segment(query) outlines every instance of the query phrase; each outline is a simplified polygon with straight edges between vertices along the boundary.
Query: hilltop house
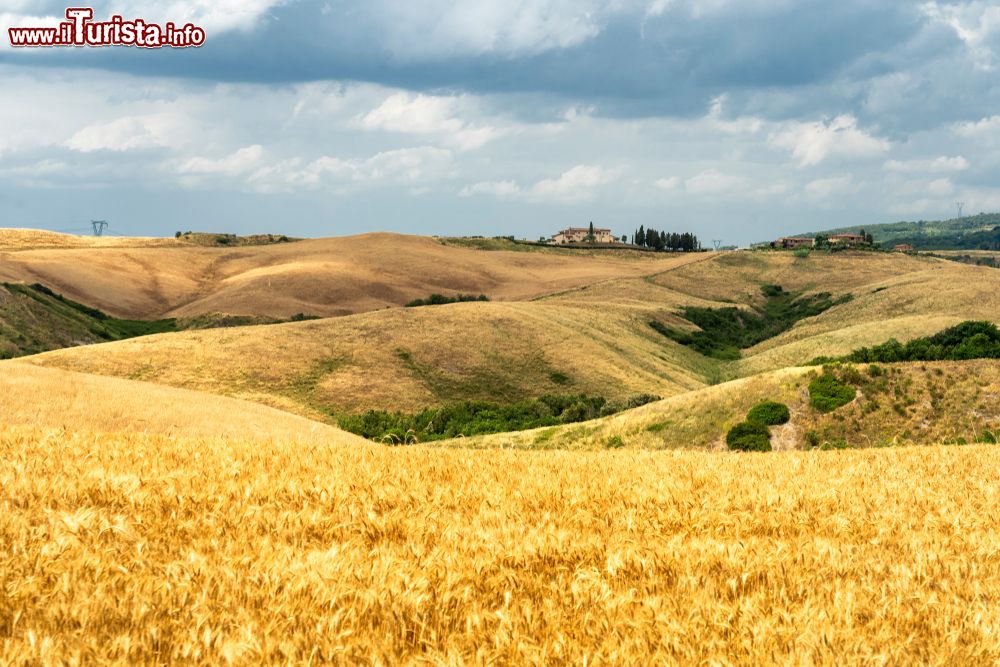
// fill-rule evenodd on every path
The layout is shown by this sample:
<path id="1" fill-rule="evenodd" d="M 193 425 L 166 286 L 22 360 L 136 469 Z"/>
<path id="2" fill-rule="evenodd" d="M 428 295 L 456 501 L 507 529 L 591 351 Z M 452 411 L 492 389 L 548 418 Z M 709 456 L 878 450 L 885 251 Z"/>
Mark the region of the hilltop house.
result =
<path id="1" fill-rule="evenodd" d="M 552 237 L 552 243 L 559 244 L 582 243 L 587 241 L 590 233 L 589 227 L 571 227 L 560 231 Z M 594 239 L 594 243 L 616 243 L 620 240 L 611 235 L 611 229 L 595 227 L 593 231 Z"/>
<path id="2" fill-rule="evenodd" d="M 814 238 L 794 237 L 781 237 L 771 244 L 771 247 L 787 249 L 794 249 L 808 247 L 812 247 L 814 244 Z"/>
<path id="3" fill-rule="evenodd" d="M 866 237 L 860 234 L 835 234 L 829 236 L 829 243 L 832 244 L 859 245 L 866 243 Z"/>
<path id="4" fill-rule="evenodd" d="M 910 244 L 899 244 L 894 246 L 894 251 L 899 252 L 908 253 L 913 252 L 916 250 L 914 246 Z"/>

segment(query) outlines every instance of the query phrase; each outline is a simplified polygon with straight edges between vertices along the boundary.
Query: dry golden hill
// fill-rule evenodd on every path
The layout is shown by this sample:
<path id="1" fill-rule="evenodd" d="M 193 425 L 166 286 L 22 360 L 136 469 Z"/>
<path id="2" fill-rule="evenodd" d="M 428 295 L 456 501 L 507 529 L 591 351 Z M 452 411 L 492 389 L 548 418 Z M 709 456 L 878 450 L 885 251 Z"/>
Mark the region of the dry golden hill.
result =
<path id="1" fill-rule="evenodd" d="M 0 664 L 484 664 L 995 665 L 1000 659 L 1000 519 L 996 478 L 1000 452 L 995 446 L 897 448 L 886 450 L 739 455 L 699 452 L 478 452 L 422 448 L 299 446 L 295 443 L 47 433 L 0 428 Z"/>
<path id="2" fill-rule="evenodd" d="M 327 413 L 355 412 L 371 409 L 409 410 L 467 399 L 514 401 L 546 393 L 587 393 L 618 397 L 637 393 L 676 394 L 703 384 L 688 364 L 697 363 L 696 354 L 664 340 L 648 327 L 641 313 L 605 307 L 578 307 L 540 302 L 516 303 L 491 302 L 386 310 L 339 318 L 278 325 L 206 330 L 137 338 L 114 344 L 65 349 L 28 358 L 32 363 L 103 375 L 133 378 L 255 400 L 320 419 Z"/>
<path id="3" fill-rule="evenodd" d="M 147 383 L 114 378 L 101 377 L 7 361 L 0 363 L 0 420 L 4 424 L 60 429 L 70 432 L 127 433 L 143 433 L 183 437 L 230 437 L 303 441 L 312 440 L 335 444 L 361 444 L 363 440 L 336 428 L 254 403 Z"/>
<path id="4" fill-rule="evenodd" d="M 965 320 L 978 319 L 1000 322 L 1000 271 L 986 267 L 965 265 L 933 258 L 885 253 L 847 252 L 798 258 L 787 252 L 726 253 L 706 263 L 693 264 L 654 276 L 649 281 L 692 297 L 716 301 L 716 306 L 759 302 L 761 285 L 780 284 L 786 291 L 808 293 L 829 292 L 837 296 L 850 294 L 852 301 L 800 322 L 792 329 L 745 351 L 734 374 L 745 375 L 801 364 L 820 356 L 841 356 L 858 347 L 874 345 L 893 337 L 903 340 L 930 335 Z"/>
<path id="5" fill-rule="evenodd" d="M 309 240 L 283 244 L 226 248 L 202 247 L 166 239 L 161 247 L 117 247 L 104 245 L 118 240 L 86 240 L 87 247 L 55 247 L 39 249 L 0 250 L 0 281 L 39 283 L 80 302 L 118 317 L 153 319 L 218 313 L 286 318 L 298 313 L 322 316 L 337 316 L 402 305 L 435 292 L 481 294 L 497 300 L 524 300 L 609 279 L 652 274 L 678 264 L 706 259 L 707 255 L 666 256 L 650 254 L 587 256 L 566 252 L 489 252 L 442 243 L 432 238 L 383 233 L 347 237 Z"/>
<path id="6" fill-rule="evenodd" d="M 82 249 L 105 248 L 148 248 L 181 247 L 187 244 L 173 238 L 152 237 L 84 236 L 41 230 L 21 228 L 0 228 L 0 251 L 20 251 L 42 249 Z"/>
<path id="7" fill-rule="evenodd" d="M 468 303 L 412 309 L 389 309 L 346 317 L 291 324 L 178 333 L 58 351 L 32 358 L 33 363 L 104 375 L 134 378 L 256 400 L 314 418 L 374 408 L 409 411 L 468 398 L 513 401 L 546 393 L 589 393 L 617 399 L 641 392 L 671 397 L 727 379 L 805 363 L 816 356 L 844 354 L 857 347 L 933 333 L 964 319 L 992 319 L 1000 309 L 1000 271 L 939 260 L 869 253 L 815 255 L 804 262 L 786 253 L 734 253 L 691 259 L 650 276 L 609 280 L 527 302 Z M 854 298 L 750 350 L 740 362 L 729 363 L 707 358 L 660 335 L 649 324 L 652 318 L 676 327 L 686 325 L 675 313 L 683 305 L 723 307 L 760 300 L 760 286 L 777 282 L 794 291 L 829 291 Z"/>

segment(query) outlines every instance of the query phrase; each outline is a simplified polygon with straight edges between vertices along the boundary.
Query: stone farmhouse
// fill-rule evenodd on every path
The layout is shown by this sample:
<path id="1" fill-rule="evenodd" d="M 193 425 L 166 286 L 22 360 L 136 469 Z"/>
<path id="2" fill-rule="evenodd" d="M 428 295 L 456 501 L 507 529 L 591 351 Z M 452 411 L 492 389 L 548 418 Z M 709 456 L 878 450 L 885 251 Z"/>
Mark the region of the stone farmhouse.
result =
<path id="1" fill-rule="evenodd" d="M 814 245 L 814 238 L 796 237 L 781 237 L 771 244 L 772 247 L 787 249 L 808 248 Z"/>
<path id="2" fill-rule="evenodd" d="M 834 244 L 859 245 L 866 243 L 866 238 L 859 234 L 835 234 L 829 236 L 829 243 Z"/>
<path id="3" fill-rule="evenodd" d="M 556 233 L 552 238 L 553 243 L 561 245 L 575 243 L 582 243 L 587 242 L 590 231 L 588 227 L 570 227 Z M 595 227 L 593 231 L 595 243 L 618 243 L 619 239 L 611 235 L 611 229 Z"/>

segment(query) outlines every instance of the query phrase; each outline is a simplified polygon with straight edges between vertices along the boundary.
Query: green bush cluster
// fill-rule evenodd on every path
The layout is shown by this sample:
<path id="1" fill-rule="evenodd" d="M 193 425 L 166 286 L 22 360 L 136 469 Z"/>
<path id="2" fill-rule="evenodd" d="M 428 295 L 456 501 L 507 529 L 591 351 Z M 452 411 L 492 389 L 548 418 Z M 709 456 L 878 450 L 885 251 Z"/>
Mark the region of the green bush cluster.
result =
<path id="1" fill-rule="evenodd" d="M 733 426 L 726 435 L 726 442 L 729 449 L 737 451 L 748 451 L 767 452 L 772 450 L 770 439 L 770 431 L 767 425 L 750 421 L 746 421 Z"/>
<path id="2" fill-rule="evenodd" d="M 659 398 L 643 394 L 621 402 L 608 403 L 602 396 L 574 395 L 546 395 L 538 398 L 507 405 L 484 401 L 465 401 L 438 408 L 428 408 L 413 414 L 372 410 L 358 415 L 343 416 L 338 420 L 341 428 L 366 438 L 396 444 L 433 441 L 451 438 L 530 429 L 584 421 L 615 412 Z"/>
<path id="3" fill-rule="evenodd" d="M 750 409 L 746 416 L 746 420 L 732 427 L 726 435 L 726 442 L 729 449 L 737 451 L 755 451 L 764 452 L 772 450 L 770 439 L 771 435 L 769 427 L 787 423 L 790 419 L 790 411 L 787 405 L 773 401 L 763 401 Z"/>
<path id="4" fill-rule="evenodd" d="M 840 380 L 828 369 L 822 374 L 812 380 L 809 385 L 810 404 L 821 413 L 829 413 L 849 403 L 855 399 L 857 393 L 855 388 L 846 384 Z"/>
<path id="5" fill-rule="evenodd" d="M 92 320 L 91 333 L 105 340 L 118 340 L 154 334 L 177 331 L 176 319 L 150 320 L 132 320 L 115 318 L 99 310 L 71 300 L 43 285 L 38 283 L 27 286 L 16 284 L 3 283 L 8 290 L 16 291 L 26 295 L 48 306 L 54 301 L 65 307 L 69 313 L 73 311 Z M 51 300 L 47 304 L 46 297 Z"/>
<path id="6" fill-rule="evenodd" d="M 832 307 L 850 300 L 850 294 L 834 300 L 828 292 L 799 298 L 783 289 L 780 285 L 764 285 L 761 290 L 767 301 L 760 311 L 748 311 L 733 307 L 722 308 L 686 307 L 682 310 L 682 317 L 699 327 L 699 331 L 687 332 L 675 330 L 656 320 L 649 321 L 650 326 L 659 333 L 706 356 L 724 360 L 740 359 L 740 350 L 748 348 L 791 329 L 799 320 L 821 314 Z"/>
<path id="7" fill-rule="evenodd" d="M 442 305 L 463 302 L 483 302 L 490 301 L 488 297 L 482 294 L 477 296 L 473 295 L 460 294 L 453 296 L 447 296 L 435 293 L 424 299 L 416 299 L 406 304 L 407 308 L 437 305 Z"/>
<path id="8" fill-rule="evenodd" d="M 646 405 L 647 404 L 661 400 L 661 396 L 650 394 L 637 394 L 623 400 L 610 402 L 601 408 L 601 416 L 607 416 Z"/>
<path id="9" fill-rule="evenodd" d="M 960 360 L 987 358 L 1000 358 L 1000 329 L 993 323 L 986 321 L 967 321 L 928 337 L 914 339 L 904 344 L 894 339 L 870 348 L 859 348 L 845 358 L 850 361 L 860 363 L 914 361 Z"/>
<path id="10" fill-rule="evenodd" d="M 765 401 L 753 407 L 747 414 L 747 421 L 770 426 L 786 424 L 790 419 L 790 411 L 787 405 L 772 401 Z"/>

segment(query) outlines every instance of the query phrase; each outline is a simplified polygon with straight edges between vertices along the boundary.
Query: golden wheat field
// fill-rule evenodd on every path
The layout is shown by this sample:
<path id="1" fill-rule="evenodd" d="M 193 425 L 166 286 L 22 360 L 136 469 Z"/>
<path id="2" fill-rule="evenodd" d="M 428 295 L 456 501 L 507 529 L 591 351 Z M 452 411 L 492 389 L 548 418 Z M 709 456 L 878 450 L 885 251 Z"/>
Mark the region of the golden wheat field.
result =
<path id="1" fill-rule="evenodd" d="M 141 435 L 94 435 L 7 427 L 0 431 L 0 662 L 18 664 L 94 663 L 283 664 L 360 663 L 383 664 L 995 664 L 1000 658 L 1000 486 L 996 478 L 1000 449 L 983 446 L 747 455 L 694 452 L 520 452 L 336 446 L 317 440 L 191 439 Z"/>

